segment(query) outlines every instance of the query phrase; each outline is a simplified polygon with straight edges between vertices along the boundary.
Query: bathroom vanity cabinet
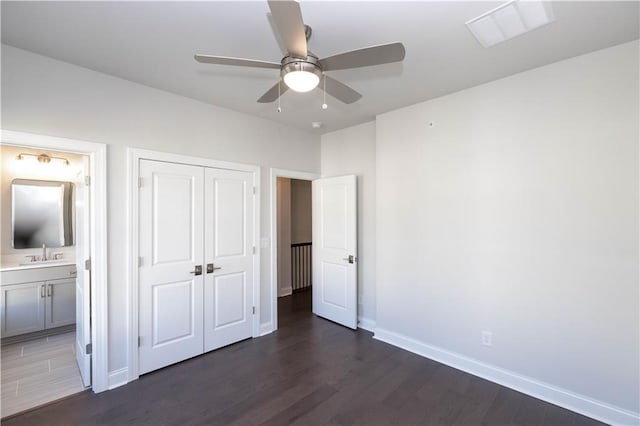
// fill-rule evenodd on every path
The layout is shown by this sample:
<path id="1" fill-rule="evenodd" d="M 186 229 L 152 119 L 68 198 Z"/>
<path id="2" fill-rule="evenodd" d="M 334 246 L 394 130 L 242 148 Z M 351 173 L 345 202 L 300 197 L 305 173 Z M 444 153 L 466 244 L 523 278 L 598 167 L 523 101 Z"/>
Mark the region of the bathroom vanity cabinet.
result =
<path id="1" fill-rule="evenodd" d="M 49 265 L 33 268 L 18 268 L 1 271 L 0 317 L 2 324 L 0 332 L 2 338 L 14 336 L 69 325 L 75 323 L 76 309 L 76 265 Z"/>

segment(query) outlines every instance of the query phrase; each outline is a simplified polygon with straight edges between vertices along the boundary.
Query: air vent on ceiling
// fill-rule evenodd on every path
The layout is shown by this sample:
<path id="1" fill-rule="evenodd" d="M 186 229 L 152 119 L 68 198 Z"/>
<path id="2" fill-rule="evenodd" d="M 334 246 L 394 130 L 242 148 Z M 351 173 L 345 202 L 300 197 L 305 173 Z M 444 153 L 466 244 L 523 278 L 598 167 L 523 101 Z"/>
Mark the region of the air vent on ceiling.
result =
<path id="1" fill-rule="evenodd" d="M 484 14 L 466 22 L 467 26 L 480 43 L 485 47 L 490 47 L 507 40 L 552 22 L 554 18 L 550 2 L 544 2 L 536 0 L 512 0 Z"/>

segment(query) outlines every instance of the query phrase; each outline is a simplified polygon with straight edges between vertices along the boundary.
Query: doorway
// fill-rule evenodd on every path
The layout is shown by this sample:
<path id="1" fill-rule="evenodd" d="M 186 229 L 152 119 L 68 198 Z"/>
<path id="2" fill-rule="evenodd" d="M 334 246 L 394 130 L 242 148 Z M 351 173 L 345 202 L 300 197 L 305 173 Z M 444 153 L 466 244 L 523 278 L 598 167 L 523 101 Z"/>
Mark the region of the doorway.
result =
<path id="1" fill-rule="evenodd" d="M 312 288 L 311 302 L 313 314 L 353 329 L 357 329 L 357 207 L 356 175 L 321 178 L 311 173 L 271 169 L 271 287 L 272 304 L 271 331 L 278 330 L 278 295 L 288 293 L 279 287 L 279 273 L 283 267 L 287 275 L 287 266 L 280 267 L 279 253 L 287 249 L 285 244 L 279 244 L 278 207 L 278 177 L 311 181 L 312 205 L 312 237 L 313 241 L 311 258 Z M 286 279 L 281 281 L 286 289 Z"/>
<path id="2" fill-rule="evenodd" d="M 278 244 L 280 228 L 278 221 L 278 205 L 279 201 L 278 192 L 278 178 L 311 182 L 315 179 L 319 178 L 319 174 L 281 169 L 272 168 L 270 171 L 269 181 L 271 205 L 270 218 L 271 231 L 269 240 L 265 246 L 270 246 L 271 273 L 270 286 L 271 313 L 268 330 L 264 330 L 262 334 L 277 330 L 279 326 L 278 314 L 279 310 L 278 304 L 281 299 L 284 304 L 288 299 L 283 299 L 279 296 L 287 293 L 287 285 L 285 284 L 282 292 L 278 282 L 282 282 L 282 278 L 279 279 L 280 267 L 279 268 L 280 256 L 281 248 L 286 258 L 290 259 L 291 247 L 284 244 Z M 285 260 L 283 267 L 285 271 L 291 271 L 290 260 L 288 264 Z M 307 303 L 311 304 L 311 295 L 308 295 L 309 300 Z"/>
<path id="3" fill-rule="evenodd" d="M 277 252 L 278 322 L 282 325 L 286 324 L 286 319 L 292 318 L 301 313 L 311 314 L 312 307 L 312 197 L 310 180 L 293 179 L 284 177 L 278 177 L 276 182 L 277 204 Z"/>
<path id="4" fill-rule="evenodd" d="M 106 390 L 106 361 L 105 322 L 95 316 L 95 310 L 106 311 L 106 298 L 97 303 L 95 297 L 106 289 L 106 237 L 106 228 L 93 222 L 106 213 L 104 183 L 105 145 L 16 132 L 2 131 L 2 157 L 2 263 L 1 304 L 2 410 L 0 414 L 5 417 L 90 388 L 97 392 Z"/>

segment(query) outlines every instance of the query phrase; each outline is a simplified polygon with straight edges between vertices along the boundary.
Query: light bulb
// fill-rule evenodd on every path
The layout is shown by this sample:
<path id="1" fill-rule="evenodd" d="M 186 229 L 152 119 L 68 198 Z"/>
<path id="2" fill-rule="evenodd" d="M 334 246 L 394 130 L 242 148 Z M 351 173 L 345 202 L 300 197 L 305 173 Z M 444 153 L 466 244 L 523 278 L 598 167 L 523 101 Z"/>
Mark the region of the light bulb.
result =
<path id="1" fill-rule="evenodd" d="M 319 84 L 319 79 L 318 75 L 308 71 L 300 70 L 302 71 L 291 71 L 284 75 L 283 79 L 285 83 L 288 87 L 294 91 L 303 93 L 308 92 L 315 88 Z"/>

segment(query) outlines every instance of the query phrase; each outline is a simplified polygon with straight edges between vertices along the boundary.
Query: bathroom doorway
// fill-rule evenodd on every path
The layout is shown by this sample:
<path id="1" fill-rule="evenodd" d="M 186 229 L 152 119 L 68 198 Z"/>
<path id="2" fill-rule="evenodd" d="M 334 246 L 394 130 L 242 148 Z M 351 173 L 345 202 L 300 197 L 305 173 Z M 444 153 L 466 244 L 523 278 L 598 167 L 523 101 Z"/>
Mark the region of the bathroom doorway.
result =
<path id="1" fill-rule="evenodd" d="M 102 370 L 103 356 L 102 332 L 106 325 L 94 317 L 94 330 L 91 330 L 92 314 L 99 305 L 95 303 L 95 294 L 106 288 L 106 273 L 103 269 L 106 241 L 102 232 L 96 232 L 95 219 L 106 207 L 101 196 L 104 190 L 104 145 L 4 131 L 0 151 L 2 166 L 2 220 L 0 224 L 1 264 L 1 338 L 0 343 L 2 400 L 0 416 L 4 418 L 92 387 L 96 391 L 104 390 L 106 370 Z M 92 355 L 96 346 L 101 350 Z"/>

